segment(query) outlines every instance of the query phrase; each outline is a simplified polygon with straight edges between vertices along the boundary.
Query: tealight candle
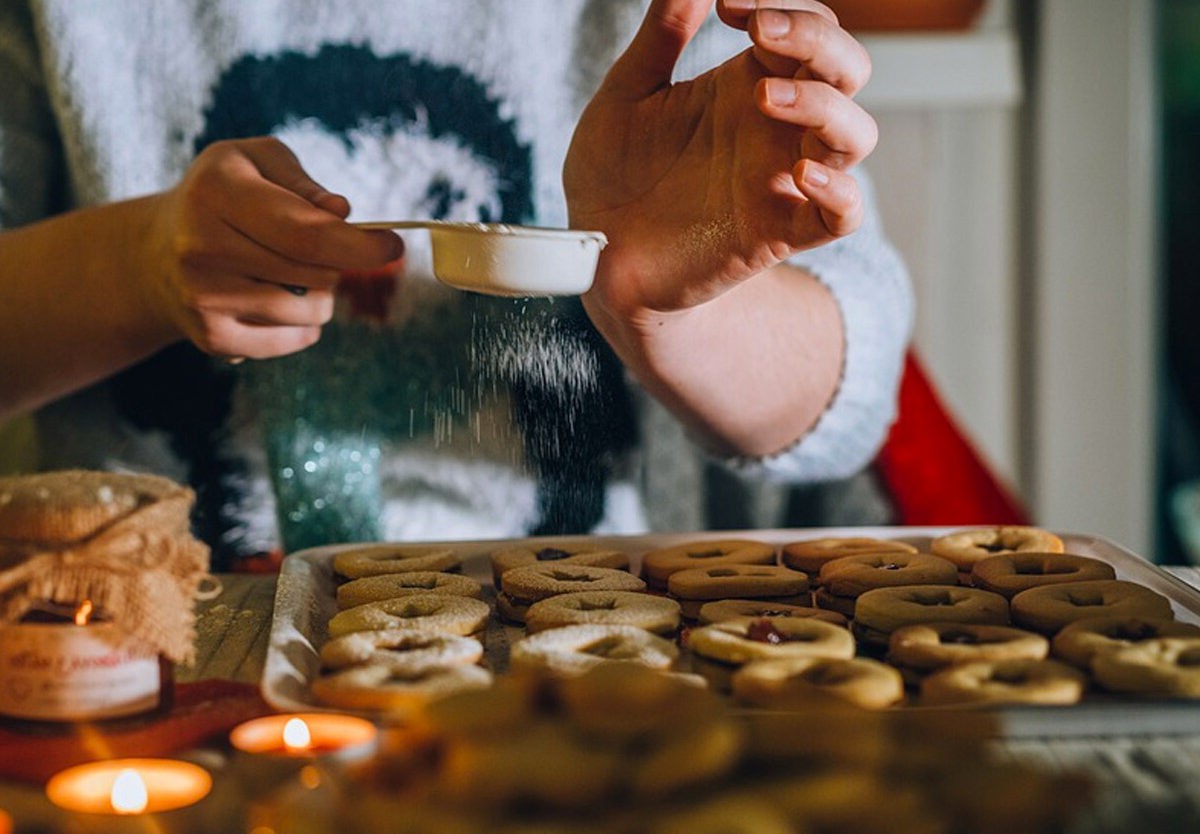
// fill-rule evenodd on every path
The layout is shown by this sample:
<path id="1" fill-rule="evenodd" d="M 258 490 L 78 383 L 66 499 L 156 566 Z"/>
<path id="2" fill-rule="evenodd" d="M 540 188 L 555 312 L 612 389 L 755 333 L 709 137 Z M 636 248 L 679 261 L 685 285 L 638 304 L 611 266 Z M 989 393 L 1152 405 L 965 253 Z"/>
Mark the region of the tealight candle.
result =
<path id="1" fill-rule="evenodd" d="M 353 716 L 330 713 L 301 713 L 272 715 L 250 720 L 234 728 L 230 735 L 230 741 L 234 748 L 246 753 L 300 758 L 336 754 L 340 757 L 351 757 L 368 752 L 376 742 L 377 730 L 371 721 Z"/>
<path id="2" fill-rule="evenodd" d="M 71 767 L 53 776 L 46 785 L 46 794 L 52 803 L 66 810 L 87 813 L 130 816 L 168 811 L 192 805 L 207 796 L 212 787 L 212 778 L 204 768 L 178 760 L 130 758 L 99 761 Z"/>

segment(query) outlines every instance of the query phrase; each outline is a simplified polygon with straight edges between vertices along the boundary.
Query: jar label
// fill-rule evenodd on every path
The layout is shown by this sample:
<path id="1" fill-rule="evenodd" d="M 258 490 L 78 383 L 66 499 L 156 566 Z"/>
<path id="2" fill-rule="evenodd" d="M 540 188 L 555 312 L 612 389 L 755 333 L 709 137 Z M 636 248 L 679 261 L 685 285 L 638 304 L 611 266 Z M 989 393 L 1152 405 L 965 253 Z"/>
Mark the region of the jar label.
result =
<path id="1" fill-rule="evenodd" d="M 157 651 L 146 644 L 131 640 L 119 632 L 112 623 L 101 622 L 80 626 L 69 624 L 21 623 L 0 627 L 0 713 L 11 717 L 44 720 L 98 719 L 129 715 L 154 709 L 159 703 L 161 691 L 160 669 Z"/>

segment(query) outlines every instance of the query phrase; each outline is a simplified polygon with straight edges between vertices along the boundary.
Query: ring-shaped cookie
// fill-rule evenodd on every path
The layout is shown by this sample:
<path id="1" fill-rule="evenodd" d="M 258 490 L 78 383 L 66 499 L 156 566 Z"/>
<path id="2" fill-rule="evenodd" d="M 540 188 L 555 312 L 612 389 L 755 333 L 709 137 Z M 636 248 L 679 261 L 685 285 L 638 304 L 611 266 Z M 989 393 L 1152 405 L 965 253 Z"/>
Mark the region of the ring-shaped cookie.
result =
<path id="1" fill-rule="evenodd" d="M 624 591 L 582 591 L 555 595 L 532 604 L 524 616 L 527 632 L 532 633 L 563 626 L 583 624 L 626 625 L 635 626 L 662 635 L 672 635 L 678 630 L 681 615 L 679 603 L 669 598 L 642 592 Z"/>
<path id="2" fill-rule="evenodd" d="M 341 551 L 334 554 L 333 567 L 335 573 L 349 579 L 353 579 L 384 574 L 423 571 L 443 572 L 456 570 L 461 567 L 461 557 L 449 548 L 436 546 L 391 544 L 374 544 Z"/>
<path id="3" fill-rule="evenodd" d="M 1165 637 L 1200 637 L 1200 626 L 1165 618 L 1151 618 L 1132 616 L 1101 616 L 1076 620 L 1066 625 L 1054 635 L 1051 645 L 1052 653 L 1057 657 L 1082 668 L 1088 668 L 1097 653 Z"/>
<path id="4" fill-rule="evenodd" d="M 723 540 L 699 541 L 653 550 L 643 556 L 642 569 L 648 584 L 656 589 L 665 589 L 670 575 L 678 571 L 700 567 L 710 568 L 739 564 L 774 564 L 776 560 L 776 551 L 774 546 L 759 541 L 742 539 L 725 539 Z"/>
<path id="5" fill-rule="evenodd" d="M 750 597 L 798 605 L 810 603 L 809 580 L 807 574 L 777 565 L 738 565 L 691 568 L 672 573 L 668 579 L 667 593 L 679 600 L 684 618 L 696 620 L 703 604 L 713 600 Z"/>
<path id="6" fill-rule="evenodd" d="M 982 661 L 953 665 L 932 673 L 921 682 L 920 702 L 929 705 L 980 703 L 1028 704 L 1074 704 L 1080 700 L 1086 688 L 1088 678 L 1073 666 L 1053 660 L 1007 660 L 994 662 Z"/>
<path id="7" fill-rule="evenodd" d="M 899 672 L 886 664 L 867 658 L 834 659 L 826 658 L 790 658 L 786 659 L 755 661 L 743 666 L 732 675 L 732 691 L 735 699 L 748 705 L 769 708 L 791 708 L 810 703 L 816 698 L 831 696 L 867 709 L 882 709 L 898 703 L 904 697 L 904 683 Z"/>
<path id="8" fill-rule="evenodd" d="M 891 633 L 903 626 L 931 622 L 947 622 L 1004 625 L 1008 623 L 1008 602 L 1002 596 L 978 589 L 935 585 L 876 588 L 860 595 L 856 601 L 854 626 L 865 638 L 886 646 Z"/>
<path id="9" fill-rule="evenodd" d="M 628 570 L 631 561 L 628 554 L 607 548 L 547 543 L 509 546 L 495 550 L 489 555 L 495 587 L 500 588 L 502 575 L 510 569 L 538 564 L 583 565 L 623 570 Z"/>
<path id="10" fill-rule="evenodd" d="M 770 618 L 785 616 L 806 618 L 810 617 L 844 627 L 848 624 L 847 617 L 837 612 L 814 607 L 778 603 L 770 600 L 725 599 L 705 603 L 699 610 L 698 619 L 701 625 L 706 625 L 737 617 Z"/>
<path id="11" fill-rule="evenodd" d="M 955 565 L 944 559 L 930 554 L 894 552 L 850 555 L 827 562 L 822 566 L 818 579 L 819 585 L 833 596 L 854 597 L 874 588 L 908 585 L 958 585 L 958 571 Z"/>
<path id="12" fill-rule="evenodd" d="M 1009 598 L 1024 590 L 1042 585 L 1076 581 L 1109 580 L 1116 578 L 1112 565 L 1098 559 L 1072 554 L 1060 553 L 1019 552 L 991 556 L 981 559 L 971 567 L 970 582 L 972 586 L 995 592 Z"/>
<path id="13" fill-rule="evenodd" d="M 1094 677 L 1104 688 L 1117 692 L 1194 699 L 1200 698 L 1200 637 L 1163 637 L 1099 653 L 1093 657 L 1091 666 Z"/>
<path id="14" fill-rule="evenodd" d="M 668 669 L 676 660 L 680 652 L 673 642 L 634 626 L 610 625 L 573 625 L 541 631 L 524 637 L 512 644 L 510 651 L 510 667 L 515 670 L 548 672 L 553 675 L 569 676 L 579 674 L 599 664 L 613 662 L 632 662 L 658 669 Z"/>
<path id="15" fill-rule="evenodd" d="M 420 593 L 439 593 L 477 598 L 482 598 L 482 587 L 477 580 L 460 573 L 425 571 L 413 572 L 374 575 L 348 581 L 338 586 L 336 596 L 338 608 L 344 610 L 358 605 Z"/>
<path id="16" fill-rule="evenodd" d="M 375 665 L 368 664 L 353 667 L 315 678 L 310 687 L 313 697 L 325 705 L 354 710 L 406 713 L 419 708 L 430 702 L 464 690 L 488 688 L 492 682 L 492 674 L 479 666 L 461 664 L 442 667 L 435 667 L 413 672 L 381 664 Z"/>
<path id="17" fill-rule="evenodd" d="M 1050 642 L 1042 635 L 1007 626 L 944 622 L 908 625 L 893 631 L 889 640 L 888 661 L 897 666 L 920 671 L 932 670 L 959 663 L 1022 659 L 1039 660 L 1047 657 Z"/>
<path id="18" fill-rule="evenodd" d="M 1011 614 L 1015 625 L 1052 635 L 1072 621 L 1097 616 L 1125 616 L 1151 618 L 1173 618 L 1170 600 L 1145 586 L 1122 580 L 1096 580 L 1087 582 L 1065 583 L 1040 586 L 1019 593 L 1011 599 Z"/>
<path id="19" fill-rule="evenodd" d="M 402 628 L 448 633 L 458 635 L 471 635 L 483 629 L 490 615 L 490 607 L 486 602 L 472 598 L 433 593 L 425 593 L 365 604 L 339 612 L 328 622 L 328 632 L 331 637 L 362 631 Z"/>
<path id="20" fill-rule="evenodd" d="M 692 630 L 688 636 L 688 648 L 695 654 L 730 665 L 741 665 L 756 660 L 802 657 L 820 657 L 847 658 L 854 656 L 855 646 L 853 638 L 847 629 L 813 618 L 778 617 L 774 618 L 759 618 L 743 617 L 725 620 Z"/>
<path id="21" fill-rule="evenodd" d="M 780 552 L 781 560 L 784 565 L 807 573 L 816 578 L 825 563 L 844 556 L 883 553 L 917 553 L 917 548 L 904 542 L 868 537 L 846 537 L 828 537 L 800 540 L 783 545 Z"/>
<path id="22" fill-rule="evenodd" d="M 619 591 L 636 592 L 645 590 L 645 582 L 627 571 L 579 564 L 559 565 L 552 563 L 542 563 L 508 570 L 502 575 L 500 591 L 497 598 L 497 608 L 503 616 L 516 622 L 524 622 L 528 609 L 533 603 L 560 594 L 587 591 Z"/>
<path id="23" fill-rule="evenodd" d="M 1056 535 L 1044 529 L 1028 526 L 997 526 L 965 530 L 944 534 L 933 539 L 930 544 L 930 552 L 954 563 L 961 572 L 969 572 L 975 562 L 996 554 L 1026 551 L 1049 553 L 1061 553 L 1064 548 L 1062 540 Z"/>
<path id="24" fill-rule="evenodd" d="M 321 648 L 319 655 L 323 669 L 333 670 L 366 664 L 391 666 L 406 672 L 418 672 L 429 668 L 476 663 L 482 658 L 483 646 L 477 639 L 463 636 L 410 629 L 384 629 L 384 630 L 352 632 L 329 640 Z"/>

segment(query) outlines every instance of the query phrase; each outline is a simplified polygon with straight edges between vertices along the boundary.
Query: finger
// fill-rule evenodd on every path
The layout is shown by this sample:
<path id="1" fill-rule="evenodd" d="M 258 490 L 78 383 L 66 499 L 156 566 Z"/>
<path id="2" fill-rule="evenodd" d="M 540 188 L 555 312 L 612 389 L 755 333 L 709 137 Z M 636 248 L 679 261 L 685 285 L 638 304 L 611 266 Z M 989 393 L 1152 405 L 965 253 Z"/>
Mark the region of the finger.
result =
<path id="1" fill-rule="evenodd" d="M 212 322 L 222 318 L 261 325 L 280 326 L 321 326 L 332 318 L 334 306 L 334 293 L 331 288 L 317 289 L 300 296 L 281 291 L 280 286 L 252 275 L 225 273 L 209 273 L 192 281 L 189 304 L 199 316 Z"/>
<path id="2" fill-rule="evenodd" d="M 240 187 L 239 199 L 227 202 L 221 215 L 227 223 L 256 243 L 292 260 L 335 269 L 373 269 L 393 260 L 403 252 L 403 243 L 395 232 L 387 230 L 366 230 L 350 225 L 338 217 L 313 205 L 287 189 L 261 177 L 248 177 Z"/>
<path id="3" fill-rule="evenodd" d="M 215 273 L 248 274 L 285 287 L 299 287 L 305 289 L 332 289 L 339 282 L 340 270 L 330 267 L 316 266 L 291 259 L 258 244 L 239 230 L 223 222 L 219 242 L 207 244 L 204 250 L 185 256 L 185 263 L 190 269 L 211 271 Z"/>
<path id="4" fill-rule="evenodd" d="M 297 352 L 313 345 L 319 340 L 321 328 L 317 326 L 298 326 L 294 327 L 270 326 L 229 320 L 220 330 L 211 334 L 211 342 L 198 345 L 207 352 L 218 356 L 257 359 L 273 358 Z"/>
<path id="5" fill-rule="evenodd" d="M 756 101 L 761 111 L 770 118 L 806 129 L 800 154 L 839 169 L 851 167 L 871 153 L 878 140 L 878 128 L 874 119 L 858 104 L 822 82 L 765 77 L 758 82 L 755 92 Z"/>
<path id="6" fill-rule="evenodd" d="M 718 15 L 723 22 L 735 28 L 747 30 L 750 18 L 759 7 L 804 11 L 822 15 L 832 23 L 838 24 L 838 17 L 827 5 L 816 0 L 719 0 L 717 7 Z"/>
<path id="7" fill-rule="evenodd" d="M 861 224 L 864 212 L 861 194 L 856 180 L 848 173 L 828 167 L 807 158 L 796 165 L 793 174 L 797 187 L 809 202 L 798 209 L 804 216 L 800 222 L 810 219 L 814 211 L 821 224 L 832 238 L 842 237 L 855 231 Z"/>
<path id="8" fill-rule="evenodd" d="M 343 196 L 328 191 L 309 176 L 295 155 L 287 145 L 272 137 L 261 137 L 245 140 L 240 147 L 265 178 L 300 196 L 312 204 L 343 219 L 349 215 L 350 209 L 348 200 Z"/>
<path id="9" fill-rule="evenodd" d="M 770 73 L 777 75 L 797 75 L 823 81 L 848 96 L 854 96 L 870 80 L 871 62 L 866 49 L 848 33 L 823 15 L 805 11 L 786 11 L 775 9 L 763 9 L 756 12 L 751 19 L 749 31 L 755 44 L 754 55 Z"/>
<path id="10" fill-rule="evenodd" d="M 706 18 L 714 0 L 652 0 L 642 23 L 629 46 L 607 74 L 605 85 L 609 91 L 631 98 L 641 98 L 670 83 L 675 66 L 681 53 Z"/>

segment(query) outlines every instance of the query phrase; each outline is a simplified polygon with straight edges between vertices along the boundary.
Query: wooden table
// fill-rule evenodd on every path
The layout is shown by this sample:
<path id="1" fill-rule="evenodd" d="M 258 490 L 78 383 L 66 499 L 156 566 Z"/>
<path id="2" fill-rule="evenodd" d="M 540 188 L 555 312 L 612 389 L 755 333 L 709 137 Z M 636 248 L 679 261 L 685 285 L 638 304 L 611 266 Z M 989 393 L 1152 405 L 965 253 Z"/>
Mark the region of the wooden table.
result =
<path id="1" fill-rule="evenodd" d="M 1090 738 L 1026 738 L 996 742 L 996 753 L 1051 770 L 1086 770 L 1098 781 L 1097 803 L 1086 819 L 1080 821 L 1078 832 L 1129 832 L 1200 831 L 1200 724 L 1179 735 Z M 260 680 L 269 638 L 275 585 L 274 577 L 258 575 L 221 575 L 221 594 L 199 605 L 197 658 L 194 666 L 178 669 L 177 680 L 184 682 L 218 678 L 257 684 Z M 22 821 L 26 816 L 50 820 L 38 790 L 0 783 L 0 808 L 9 808 Z M 1171 572 L 1200 588 L 1200 568 L 1172 568 Z M 40 827 L 19 826 L 16 832 L 55 830 L 43 823 Z"/>

